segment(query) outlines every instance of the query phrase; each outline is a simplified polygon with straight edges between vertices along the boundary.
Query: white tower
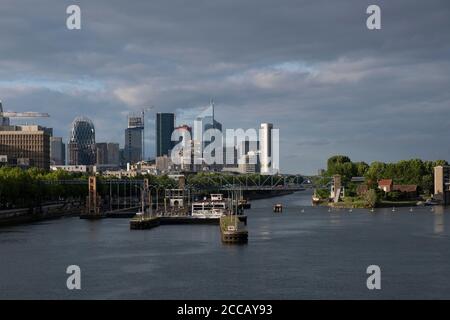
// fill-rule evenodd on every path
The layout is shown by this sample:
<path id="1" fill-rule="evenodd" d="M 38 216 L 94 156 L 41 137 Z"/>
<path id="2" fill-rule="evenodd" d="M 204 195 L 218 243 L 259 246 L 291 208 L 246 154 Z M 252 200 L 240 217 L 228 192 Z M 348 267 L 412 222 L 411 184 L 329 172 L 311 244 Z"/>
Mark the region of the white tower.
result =
<path id="1" fill-rule="evenodd" d="M 272 134 L 273 124 L 269 123 L 261 123 L 260 130 L 260 160 L 261 174 L 272 174 Z"/>

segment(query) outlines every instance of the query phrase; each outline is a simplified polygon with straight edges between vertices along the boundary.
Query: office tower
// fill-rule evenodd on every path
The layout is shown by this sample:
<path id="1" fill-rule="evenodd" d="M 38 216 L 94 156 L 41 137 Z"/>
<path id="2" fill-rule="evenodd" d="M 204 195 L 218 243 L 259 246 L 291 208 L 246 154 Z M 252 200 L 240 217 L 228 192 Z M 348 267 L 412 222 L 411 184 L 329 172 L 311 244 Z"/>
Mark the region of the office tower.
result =
<path id="1" fill-rule="evenodd" d="M 69 152 L 69 165 L 94 165 L 96 156 L 95 151 L 95 130 L 92 121 L 87 118 L 83 117 L 76 117 L 72 124 L 71 135 L 70 140 L 68 146 Z"/>
<path id="2" fill-rule="evenodd" d="M 272 174 L 272 134 L 273 124 L 269 123 L 262 123 L 260 127 L 260 166 L 261 174 Z"/>
<path id="3" fill-rule="evenodd" d="M 256 160 L 257 156 L 257 152 L 253 151 L 250 151 L 246 154 L 245 154 L 238 165 L 238 166 L 240 173 L 246 174 L 250 174 L 258 173 L 260 170 L 258 162 Z"/>
<path id="4" fill-rule="evenodd" d="M 192 128 L 186 124 L 175 127 L 174 131 L 176 131 L 179 137 L 178 141 L 172 141 L 173 147 L 178 146 L 177 148 L 179 151 L 172 160 L 174 163 L 174 167 L 182 171 L 192 171 L 193 163 L 193 151 Z"/>
<path id="5" fill-rule="evenodd" d="M 208 141 L 203 139 L 204 136 L 203 136 L 206 131 L 210 129 L 216 129 L 222 132 L 222 124 L 219 122 L 215 120 L 215 106 L 213 101 L 211 101 L 209 106 L 202 114 L 197 117 L 196 122 L 200 124 L 201 126 L 201 132 L 198 132 L 196 139 L 200 141 L 202 141 L 202 146 L 203 150 L 213 141 Z M 219 143 L 222 143 L 223 138 L 221 138 Z"/>
<path id="6" fill-rule="evenodd" d="M 23 126 L 0 126 L 0 155 L 7 161 L 8 165 L 27 167 L 36 167 L 48 170 L 50 165 L 50 137 L 48 129 L 37 125 L 27 125 Z"/>
<path id="7" fill-rule="evenodd" d="M 8 117 L 4 117 L 3 114 L 4 110 L 3 109 L 2 103 L 0 100 L 0 126 L 9 126 L 10 124 L 9 118 Z"/>
<path id="8" fill-rule="evenodd" d="M 116 166 L 119 166 L 120 164 L 120 154 L 119 143 L 108 143 L 107 146 L 107 152 L 108 164 Z"/>
<path id="9" fill-rule="evenodd" d="M 133 164 L 143 160 L 144 155 L 143 154 L 144 132 L 144 125 L 142 116 L 136 116 L 130 115 L 128 118 L 128 126 L 125 130 L 125 138 L 124 157 L 125 163 Z"/>
<path id="10" fill-rule="evenodd" d="M 211 100 L 209 107 L 205 110 L 195 119 L 194 126 L 194 145 L 198 146 L 195 150 L 195 155 L 196 159 L 203 159 L 204 163 L 202 165 L 207 167 L 211 170 L 221 170 L 223 166 L 223 147 L 222 124 L 215 120 L 215 106 L 213 101 Z M 208 135 L 207 131 L 211 129 L 215 129 L 219 131 L 219 137 L 214 132 L 214 137 L 206 136 Z M 214 150 L 206 150 L 206 149 L 214 140 Z M 219 150 L 219 154 L 215 155 L 217 150 Z"/>
<path id="11" fill-rule="evenodd" d="M 108 154 L 107 143 L 96 143 L 96 164 L 99 165 L 104 165 L 109 164 L 108 158 Z"/>
<path id="12" fill-rule="evenodd" d="M 165 155 L 170 156 L 170 152 L 174 145 L 171 140 L 171 137 L 174 130 L 175 122 L 175 115 L 172 113 L 157 113 L 156 122 L 156 157 L 160 157 Z"/>
<path id="13" fill-rule="evenodd" d="M 223 149 L 223 154 L 224 158 L 223 167 L 230 168 L 236 167 L 238 164 L 238 152 L 237 148 L 233 145 L 231 146 L 224 146 Z"/>
<path id="14" fill-rule="evenodd" d="M 250 156 L 245 159 L 251 164 L 255 164 L 255 165 L 259 163 L 258 157 L 259 143 L 258 141 L 254 141 L 244 140 L 246 141 L 242 141 L 240 146 L 238 146 L 238 151 L 237 149 L 238 154 L 237 157 L 242 160 L 239 162 L 245 162 L 244 159 L 248 154 Z"/>
<path id="15" fill-rule="evenodd" d="M 65 145 L 63 142 L 61 137 L 50 137 L 50 163 L 53 165 L 65 165 L 65 155 L 66 151 L 65 149 Z"/>

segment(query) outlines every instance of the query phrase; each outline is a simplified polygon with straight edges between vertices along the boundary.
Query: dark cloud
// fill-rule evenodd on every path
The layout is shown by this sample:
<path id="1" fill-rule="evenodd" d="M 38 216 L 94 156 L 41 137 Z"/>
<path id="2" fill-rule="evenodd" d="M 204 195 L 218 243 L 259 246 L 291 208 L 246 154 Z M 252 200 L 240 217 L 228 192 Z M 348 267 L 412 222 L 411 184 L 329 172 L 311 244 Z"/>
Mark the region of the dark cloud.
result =
<path id="1" fill-rule="evenodd" d="M 448 140 L 450 133 L 450 18 L 450 2 L 443 0 L 421 1 L 391 0 L 387 1 L 255 0 L 134 1 L 104 0 L 65 1 L 49 0 L 31 1 L 3 0 L 0 6 L 0 97 L 7 109 L 49 112 L 52 117 L 41 122 L 54 127 L 57 134 L 67 137 L 71 121 L 78 115 L 89 116 L 95 122 L 98 140 L 118 141 L 122 144 L 127 112 L 151 105 L 156 107 L 155 111 L 175 111 L 184 122 L 215 97 L 218 117 L 226 127 L 258 127 L 260 122 L 272 122 L 280 129 L 282 170 L 286 172 L 312 173 L 325 165 L 326 158 L 334 153 L 347 154 L 356 160 L 382 160 L 389 161 L 413 157 L 450 159 Z M 68 31 L 65 27 L 65 8 L 75 2 L 82 8 L 82 31 Z M 379 4 L 382 10 L 382 30 L 369 32 L 365 25 L 368 4 Z M 149 151 L 153 150 L 154 127 L 151 123 L 148 131 Z"/>

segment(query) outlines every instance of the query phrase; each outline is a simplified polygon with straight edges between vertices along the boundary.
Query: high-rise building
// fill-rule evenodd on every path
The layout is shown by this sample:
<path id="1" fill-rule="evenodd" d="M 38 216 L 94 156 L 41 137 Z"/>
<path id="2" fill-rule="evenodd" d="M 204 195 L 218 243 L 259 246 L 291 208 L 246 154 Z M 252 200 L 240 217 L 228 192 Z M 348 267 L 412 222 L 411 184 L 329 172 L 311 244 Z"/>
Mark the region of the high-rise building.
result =
<path id="1" fill-rule="evenodd" d="M 257 155 L 258 154 L 254 151 L 250 151 L 242 157 L 244 158 L 240 160 L 242 161 L 238 165 L 238 167 L 240 172 L 245 174 L 252 173 L 258 173 L 260 170 L 258 162 L 256 161 Z"/>
<path id="2" fill-rule="evenodd" d="M 223 166 L 223 147 L 222 124 L 215 119 L 215 106 L 213 101 L 211 100 L 209 107 L 204 110 L 201 114 L 199 114 L 195 120 L 194 127 L 194 145 L 201 146 L 196 148 L 195 153 L 196 158 L 204 159 L 205 163 L 201 166 L 206 166 L 211 170 L 221 170 Z M 208 130 L 215 129 L 220 133 L 216 132 L 213 137 L 208 137 Z M 205 149 L 214 141 L 214 150 Z M 218 162 L 213 162 L 214 158 Z M 220 152 L 216 155 L 217 150 Z"/>
<path id="3" fill-rule="evenodd" d="M 133 164 L 143 160 L 144 154 L 143 156 L 144 131 L 144 127 L 143 118 L 140 116 L 128 116 L 128 127 L 125 131 L 125 143 L 124 152 L 125 162 L 128 163 Z"/>
<path id="4" fill-rule="evenodd" d="M 203 137 L 204 133 L 210 129 L 216 129 L 222 132 L 222 124 L 215 119 L 215 106 L 213 101 L 211 101 L 210 105 L 202 114 L 197 117 L 196 122 L 201 124 L 201 136 L 195 138 L 202 141 L 202 146 L 203 150 L 213 141 L 208 141 L 203 139 Z M 222 137 L 219 142 L 222 143 Z"/>
<path id="5" fill-rule="evenodd" d="M 0 156 L 5 156 L 2 158 L 6 159 L 8 165 L 30 167 L 36 167 L 48 170 L 50 165 L 50 133 L 48 129 L 37 125 L 29 125 L 25 126 L 0 126 Z"/>
<path id="6" fill-rule="evenodd" d="M 260 127 L 260 166 L 261 174 L 271 174 L 272 172 L 271 167 L 272 169 L 272 134 L 273 124 L 269 123 L 262 123 Z"/>
<path id="7" fill-rule="evenodd" d="M 193 151 L 192 128 L 189 126 L 184 124 L 184 125 L 177 126 L 174 130 L 178 133 L 179 139 L 178 141 L 173 141 L 173 147 L 178 146 L 178 152 L 172 160 L 174 165 L 173 167 L 179 170 L 184 171 L 192 171 L 193 167 Z"/>
<path id="8" fill-rule="evenodd" d="M 156 120 L 156 156 L 159 157 L 166 155 L 169 156 L 174 144 L 171 140 L 171 137 L 174 130 L 175 124 L 175 115 L 172 113 L 157 113 Z"/>
<path id="9" fill-rule="evenodd" d="M 233 145 L 231 146 L 224 146 L 223 149 L 223 154 L 224 158 L 223 167 L 225 167 L 232 168 L 237 166 L 238 164 L 238 152 L 237 148 Z"/>
<path id="10" fill-rule="evenodd" d="M 50 161 L 51 165 L 65 165 L 65 155 L 66 151 L 65 149 L 65 145 L 62 140 L 62 137 L 50 137 Z"/>
<path id="11" fill-rule="evenodd" d="M 96 143 L 96 164 L 99 165 L 104 165 L 109 164 L 108 158 L 108 154 L 107 143 Z"/>
<path id="12" fill-rule="evenodd" d="M 95 135 L 95 130 L 92 121 L 87 118 L 83 117 L 76 117 L 72 124 L 71 135 L 70 140 L 68 146 L 69 161 L 69 165 L 94 165 L 96 160 Z"/>
<path id="13" fill-rule="evenodd" d="M 120 164 L 120 154 L 119 143 L 108 143 L 107 146 L 107 152 L 108 164 L 116 166 L 119 166 Z"/>
<path id="14" fill-rule="evenodd" d="M 3 111 L 2 101 L 0 101 L 0 126 L 9 126 L 10 124 L 9 118 L 8 117 L 4 117 L 3 115 L 4 109 Z"/>

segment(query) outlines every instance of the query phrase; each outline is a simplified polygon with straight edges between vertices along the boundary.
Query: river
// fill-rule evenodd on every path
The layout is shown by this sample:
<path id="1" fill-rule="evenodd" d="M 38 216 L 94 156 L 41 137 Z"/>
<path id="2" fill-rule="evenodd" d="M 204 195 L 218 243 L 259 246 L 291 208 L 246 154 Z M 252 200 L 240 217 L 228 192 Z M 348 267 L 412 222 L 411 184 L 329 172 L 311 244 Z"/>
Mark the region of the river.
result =
<path id="1" fill-rule="evenodd" d="M 245 245 L 225 245 L 221 243 L 218 225 L 165 225 L 149 230 L 129 230 L 129 219 L 109 219 L 90 221 L 71 217 L 0 229 L 0 298 L 43 299 L 409 299 L 450 299 L 450 210 L 441 208 L 414 208 L 413 213 L 407 208 L 398 208 L 394 213 L 390 208 L 378 209 L 373 213 L 363 209 L 328 211 L 327 207 L 310 207 L 310 193 L 304 191 L 281 197 L 253 201 L 251 210 L 246 211 L 248 218 L 249 242 Z M 68 290 L 66 286 L 66 267 L 77 264 L 81 269 L 81 290 Z M 368 290 L 366 284 L 368 265 L 378 265 L 381 270 L 381 290 Z M 272 213 L 272 205 L 277 202 L 283 203 L 286 209 L 280 214 Z"/>

